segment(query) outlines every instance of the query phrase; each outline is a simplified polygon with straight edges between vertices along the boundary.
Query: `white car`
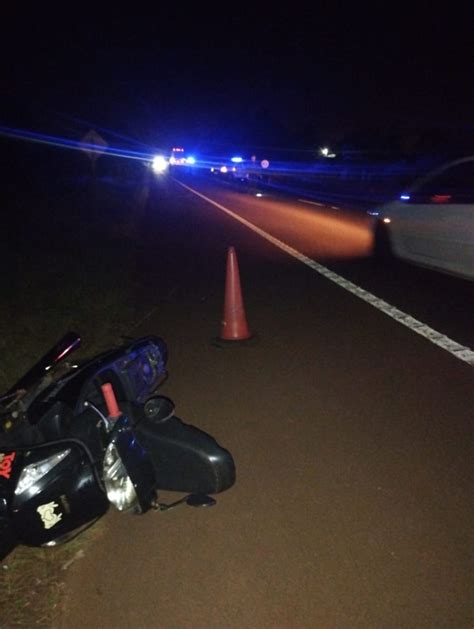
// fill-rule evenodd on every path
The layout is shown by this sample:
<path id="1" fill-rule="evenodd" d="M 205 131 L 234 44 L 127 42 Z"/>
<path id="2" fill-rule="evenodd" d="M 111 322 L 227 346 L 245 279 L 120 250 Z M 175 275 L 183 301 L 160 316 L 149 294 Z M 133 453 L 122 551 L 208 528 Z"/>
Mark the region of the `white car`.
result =
<path id="1" fill-rule="evenodd" d="M 408 262 L 474 281 L 474 156 L 447 163 L 416 182 L 395 201 L 386 204 L 379 211 L 369 213 L 377 216 L 375 235 L 375 253 L 387 252 Z"/>

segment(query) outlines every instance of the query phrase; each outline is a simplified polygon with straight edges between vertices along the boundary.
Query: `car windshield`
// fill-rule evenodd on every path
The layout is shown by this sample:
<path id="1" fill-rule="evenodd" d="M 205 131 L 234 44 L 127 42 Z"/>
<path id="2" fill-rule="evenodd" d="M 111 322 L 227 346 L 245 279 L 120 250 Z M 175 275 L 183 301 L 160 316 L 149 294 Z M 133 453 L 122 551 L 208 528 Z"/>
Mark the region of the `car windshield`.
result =
<path id="1" fill-rule="evenodd" d="M 411 196 L 412 200 L 420 199 L 423 200 L 435 199 L 459 203 L 474 203 L 474 160 L 459 162 L 447 168 L 437 175 L 433 176 L 417 187 L 415 187 Z"/>

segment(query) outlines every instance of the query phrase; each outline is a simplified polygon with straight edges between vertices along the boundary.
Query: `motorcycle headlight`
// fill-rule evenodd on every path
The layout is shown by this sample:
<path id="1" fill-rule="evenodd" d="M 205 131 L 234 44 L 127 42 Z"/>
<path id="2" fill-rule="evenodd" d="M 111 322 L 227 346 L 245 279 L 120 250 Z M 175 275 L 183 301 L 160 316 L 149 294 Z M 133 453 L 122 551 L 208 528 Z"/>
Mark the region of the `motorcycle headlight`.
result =
<path id="1" fill-rule="evenodd" d="M 108 499 L 119 511 L 124 511 L 140 509 L 139 500 L 133 484 L 132 480 L 128 474 L 126 468 L 121 459 L 117 447 L 112 441 L 106 449 L 103 466 L 104 482 Z"/>

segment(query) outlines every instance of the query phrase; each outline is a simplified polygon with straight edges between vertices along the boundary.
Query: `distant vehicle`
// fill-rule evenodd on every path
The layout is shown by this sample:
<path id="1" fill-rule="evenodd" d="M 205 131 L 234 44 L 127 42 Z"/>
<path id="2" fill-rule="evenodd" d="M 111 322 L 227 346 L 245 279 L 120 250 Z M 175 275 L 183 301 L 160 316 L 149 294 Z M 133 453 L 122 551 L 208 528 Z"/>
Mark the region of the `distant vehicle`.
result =
<path id="1" fill-rule="evenodd" d="M 209 169 L 211 174 L 219 176 L 222 179 L 229 181 L 245 181 L 249 176 L 247 166 L 245 160 L 241 157 L 234 156 L 236 157 L 226 158 L 219 161 L 214 161 Z"/>
<path id="2" fill-rule="evenodd" d="M 183 148 L 172 148 L 171 153 L 169 159 L 169 166 L 194 166 L 196 163 L 196 158 L 192 155 L 186 154 Z"/>
<path id="3" fill-rule="evenodd" d="M 474 155 L 447 163 L 417 181 L 401 195 L 399 200 L 388 203 L 370 214 L 377 216 L 375 231 L 375 255 L 391 254 L 408 262 L 474 281 Z"/>
<path id="4" fill-rule="evenodd" d="M 229 178 L 230 179 L 234 177 L 236 172 L 237 172 L 237 168 L 234 164 L 230 163 L 224 163 L 220 164 L 215 164 L 209 168 L 212 174 L 219 175 L 225 178 Z"/>
<path id="5" fill-rule="evenodd" d="M 178 148 L 177 149 L 176 147 L 171 149 L 171 154 L 169 160 L 170 165 L 174 166 L 179 165 L 186 165 L 187 162 L 186 158 L 184 154 L 184 149 L 180 147 Z"/>

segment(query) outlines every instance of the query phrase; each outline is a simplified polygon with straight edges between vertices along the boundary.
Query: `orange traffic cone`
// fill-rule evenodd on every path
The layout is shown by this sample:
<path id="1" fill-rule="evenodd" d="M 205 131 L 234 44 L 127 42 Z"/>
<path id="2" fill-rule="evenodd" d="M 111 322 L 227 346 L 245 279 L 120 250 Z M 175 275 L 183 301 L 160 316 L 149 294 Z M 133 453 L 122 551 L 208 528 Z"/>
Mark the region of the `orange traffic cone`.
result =
<path id="1" fill-rule="evenodd" d="M 217 341 L 224 344 L 235 343 L 250 340 L 252 336 L 248 328 L 242 296 L 237 257 L 234 247 L 228 247 L 227 261 L 224 311 L 221 329 L 221 334 Z"/>

